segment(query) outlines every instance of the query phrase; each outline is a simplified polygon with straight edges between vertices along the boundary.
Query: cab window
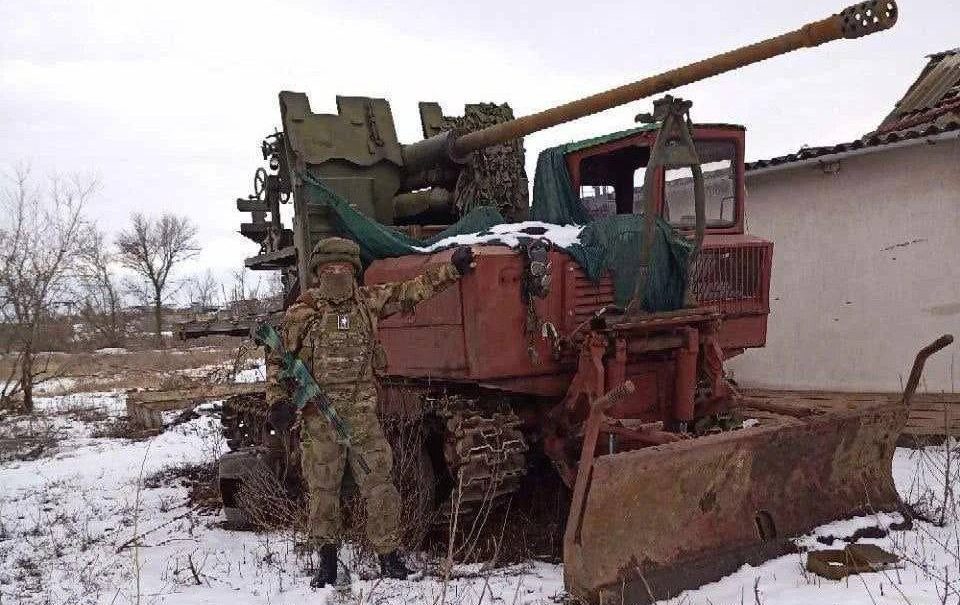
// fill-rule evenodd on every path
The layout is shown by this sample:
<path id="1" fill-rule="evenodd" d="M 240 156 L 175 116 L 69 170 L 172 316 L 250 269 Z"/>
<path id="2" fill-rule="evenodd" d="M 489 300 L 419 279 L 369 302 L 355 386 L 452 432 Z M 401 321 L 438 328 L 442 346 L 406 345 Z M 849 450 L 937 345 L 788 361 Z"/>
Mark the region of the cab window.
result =
<path id="1" fill-rule="evenodd" d="M 635 199 L 642 199 L 642 173 L 649 160 L 650 150 L 648 146 L 631 144 L 606 153 L 585 157 L 580 162 L 580 182 L 579 195 L 581 203 L 593 220 L 618 214 L 629 214 L 634 212 Z M 641 176 L 640 185 L 634 178 L 638 170 Z"/>
<path id="2" fill-rule="evenodd" d="M 710 228 L 729 227 L 734 225 L 736 221 L 736 145 L 730 141 L 698 141 L 696 145 L 704 176 L 706 227 Z M 693 228 L 695 224 L 694 188 L 692 171 L 688 168 L 665 170 L 664 181 L 664 219 L 676 227 L 685 228 Z"/>
<path id="3" fill-rule="evenodd" d="M 591 185 L 591 186 L 580 186 L 580 201 L 584 208 L 593 220 L 617 214 L 616 208 L 615 189 L 612 185 Z"/>

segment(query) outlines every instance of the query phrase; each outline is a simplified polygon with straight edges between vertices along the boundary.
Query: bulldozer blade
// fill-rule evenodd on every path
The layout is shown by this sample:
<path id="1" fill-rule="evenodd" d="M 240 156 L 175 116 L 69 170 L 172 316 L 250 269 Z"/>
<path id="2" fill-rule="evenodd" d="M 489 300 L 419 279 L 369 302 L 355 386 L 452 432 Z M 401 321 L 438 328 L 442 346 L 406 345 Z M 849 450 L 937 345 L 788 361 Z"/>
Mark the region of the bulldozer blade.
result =
<path id="1" fill-rule="evenodd" d="M 898 510 L 900 503 L 891 472 L 892 455 L 909 409 L 900 402 L 881 397 L 870 406 L 815 413 L 802 417 L 767 413 L 760 426 L 595 458 L 582 510 L 570 512 L 580 521 L 568 530 L 564 543 L 565 581 L 569 592 L 590 603 L 645 603 L 674 596 L 680 592 L 718 579 L 747 563 L 755 564 L 792 550 L 792 538 L 830 521 L 871 512 Z"/>
<path id="2" fill-rule="evenodd" d="M 953 342 L 953 336 L 945 334 L 917 353 L 903 397 L 839 394 L 783 393 L 745 402 L 744 413 L 755 417 L 760 424 L 739 430 L 593 458 L 603 410 L 634 387 L 628 382 L 593 402 L 584 437 L 584 445 L 564 538 L 564 572 L 567 591 L 590 603 L 650 603 L 718 579 L 747 563 L 755 564 L 793 550 L 792 539 L 832 520 L 902 508 L 892 475 L 892 460 L 897 440 L 909 416 L 910 401 L 918 385 L 927 358 Z"/>

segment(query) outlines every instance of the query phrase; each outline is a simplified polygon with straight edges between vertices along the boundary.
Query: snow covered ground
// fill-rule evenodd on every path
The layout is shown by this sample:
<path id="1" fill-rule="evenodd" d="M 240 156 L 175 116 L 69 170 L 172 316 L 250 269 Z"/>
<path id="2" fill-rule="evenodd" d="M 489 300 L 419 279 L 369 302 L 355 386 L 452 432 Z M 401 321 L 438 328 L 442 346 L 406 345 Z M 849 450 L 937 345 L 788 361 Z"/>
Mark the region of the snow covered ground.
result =
<path id="1" fill-rule="evenodd" d="M 407 581 L 378 580 L 347 546 L 342 551 L 341 585 L 319 591 L 309 589 L 309 572 L 289 537 L 281 533 L 260 534 L 223 530 L 219 514 L 190 503 L 188 482 L 180 479 L 194 469 L 210 467 L 224 447 L 214 406 L 204 406 L 199 417 L 150 438 L 137 440 L 122 438 L 123 393 L 84 393 L 40 398 L 35 419 L 0 419 L 0 437 L 20 436 L 25 446 L 0 452 L 0 604 L 68 604 L 173 603 L 187 605 L 211 604 L 376 603 L 470 603 L 541 604 L 563 602 L 562 567 L 535 561 L 492 570 L 475 565 L 457 567 L 446 587 L 423 559 L 414 557 L 413 566 L 428 569 L 419 579 Z M 686 593 L 669 602 L 680 605 L 836 603 L 840 604 L 923 603 L 958 603 L 960 599 L 960 530 L 953 501 L 957 462 L 944 446 L 918 451 L 899 449 L 895 459 L 895 475 L 902 495 L 934 519 L 944 518 L 943 527 L 919 521 L 912 530 L 891 532 L 887 538 L 860 540 L 877 544 L 903 557 L 901 568 L 832 582 L 804 572 L 805 554 L 788 555 L 756 567 L 745 567 L 720 581 Z M 895 514 L 836 522 L 818 529 L 816 535 L 842 537 L 868 526 L 886 527 L 900 518 Z M 809 535 L 798 540 L 801 550 L 828 548 Z M 257 379 L 255 368 L 246 379 Z M 944 476 L 952 477 L 945 491 Z"/>
<path id="2" fill-rule="evenodd" d="M 436 603 L 445 591 L 445 602 L 491 602 L 492 597 L 518 603 L 550 603 L 563 589 L 558 567 L 535 562 L 489 571 L 473 566 L 457 567 L 445 589 L 439 580 L 403 581 L 379 580 L 369 573 L 369 565 L 356 562 L 349 547 L 342 550 L 341 586 L 313 592 L 309 587 L 309 572 L 288 535 L 229 531 L 220 527 L 220 514 L 196 510 L 189 504 L 187 488 L 173 482 L 157 481 L 158 472 L 213 463 L 224 446 L 212 405 L 198 418 L 146 440 L 94 436 L 117 421 L 125 409 L 123 393 L 92 393 L 37 399 L 38 419 L 30 421 L 37 434 L 51 435 L 56 444 L 32 459 L 3 459 L 0 470 L 0 603 L 91 603 L 264 604 L 289 603 Z"/>

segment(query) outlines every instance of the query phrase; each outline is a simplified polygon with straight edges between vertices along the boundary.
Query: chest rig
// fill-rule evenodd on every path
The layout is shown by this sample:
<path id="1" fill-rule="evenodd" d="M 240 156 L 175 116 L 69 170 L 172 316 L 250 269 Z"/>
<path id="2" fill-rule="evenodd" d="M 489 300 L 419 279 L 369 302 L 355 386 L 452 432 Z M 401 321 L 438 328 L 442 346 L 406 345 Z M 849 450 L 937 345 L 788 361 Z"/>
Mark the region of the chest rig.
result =
<path id="1" fill-rule="evenodd" d="M 309 365 L 316 380 L 321 384 L 349 384 L 373 379 L 373 372 L 385 367 L 383 351 L 376 337 L 376 319 L 358 294 L 340 303 L 318 300 L 315 304 L 315 314 L 307 326 L 302 351 L 310 356 Z"/>

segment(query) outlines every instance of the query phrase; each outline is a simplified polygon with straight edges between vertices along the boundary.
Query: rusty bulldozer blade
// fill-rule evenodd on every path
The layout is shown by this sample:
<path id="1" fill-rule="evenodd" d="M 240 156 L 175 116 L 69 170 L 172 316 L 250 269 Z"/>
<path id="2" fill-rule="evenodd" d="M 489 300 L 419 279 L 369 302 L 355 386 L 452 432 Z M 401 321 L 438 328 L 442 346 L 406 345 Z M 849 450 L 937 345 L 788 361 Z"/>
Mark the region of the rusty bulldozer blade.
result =
<path id="1" fill-rule="evenodd" d="M 744 411 L 760 421 L 758 426 L 595 458 L 585 454 L 581 460 L 564 542 L 566 588 L 577 597 L 592 603 L 643 603 L 674 596 L 681 591 L 713 581 L 747 563 L 757 563 L 791 550 L 791 539 L 829 521 L 879 511 L 898 510 L 901 505 L 891 473 L 892 457 L 926 358 L 953 342 L 948 334 L 923 349 L 916 358 L 907 387 L 899 401 L 884 397 L 810 397 L 784 400 Z M 603 407 L 594 404 L 584 443 L 595 443 Z"/>

